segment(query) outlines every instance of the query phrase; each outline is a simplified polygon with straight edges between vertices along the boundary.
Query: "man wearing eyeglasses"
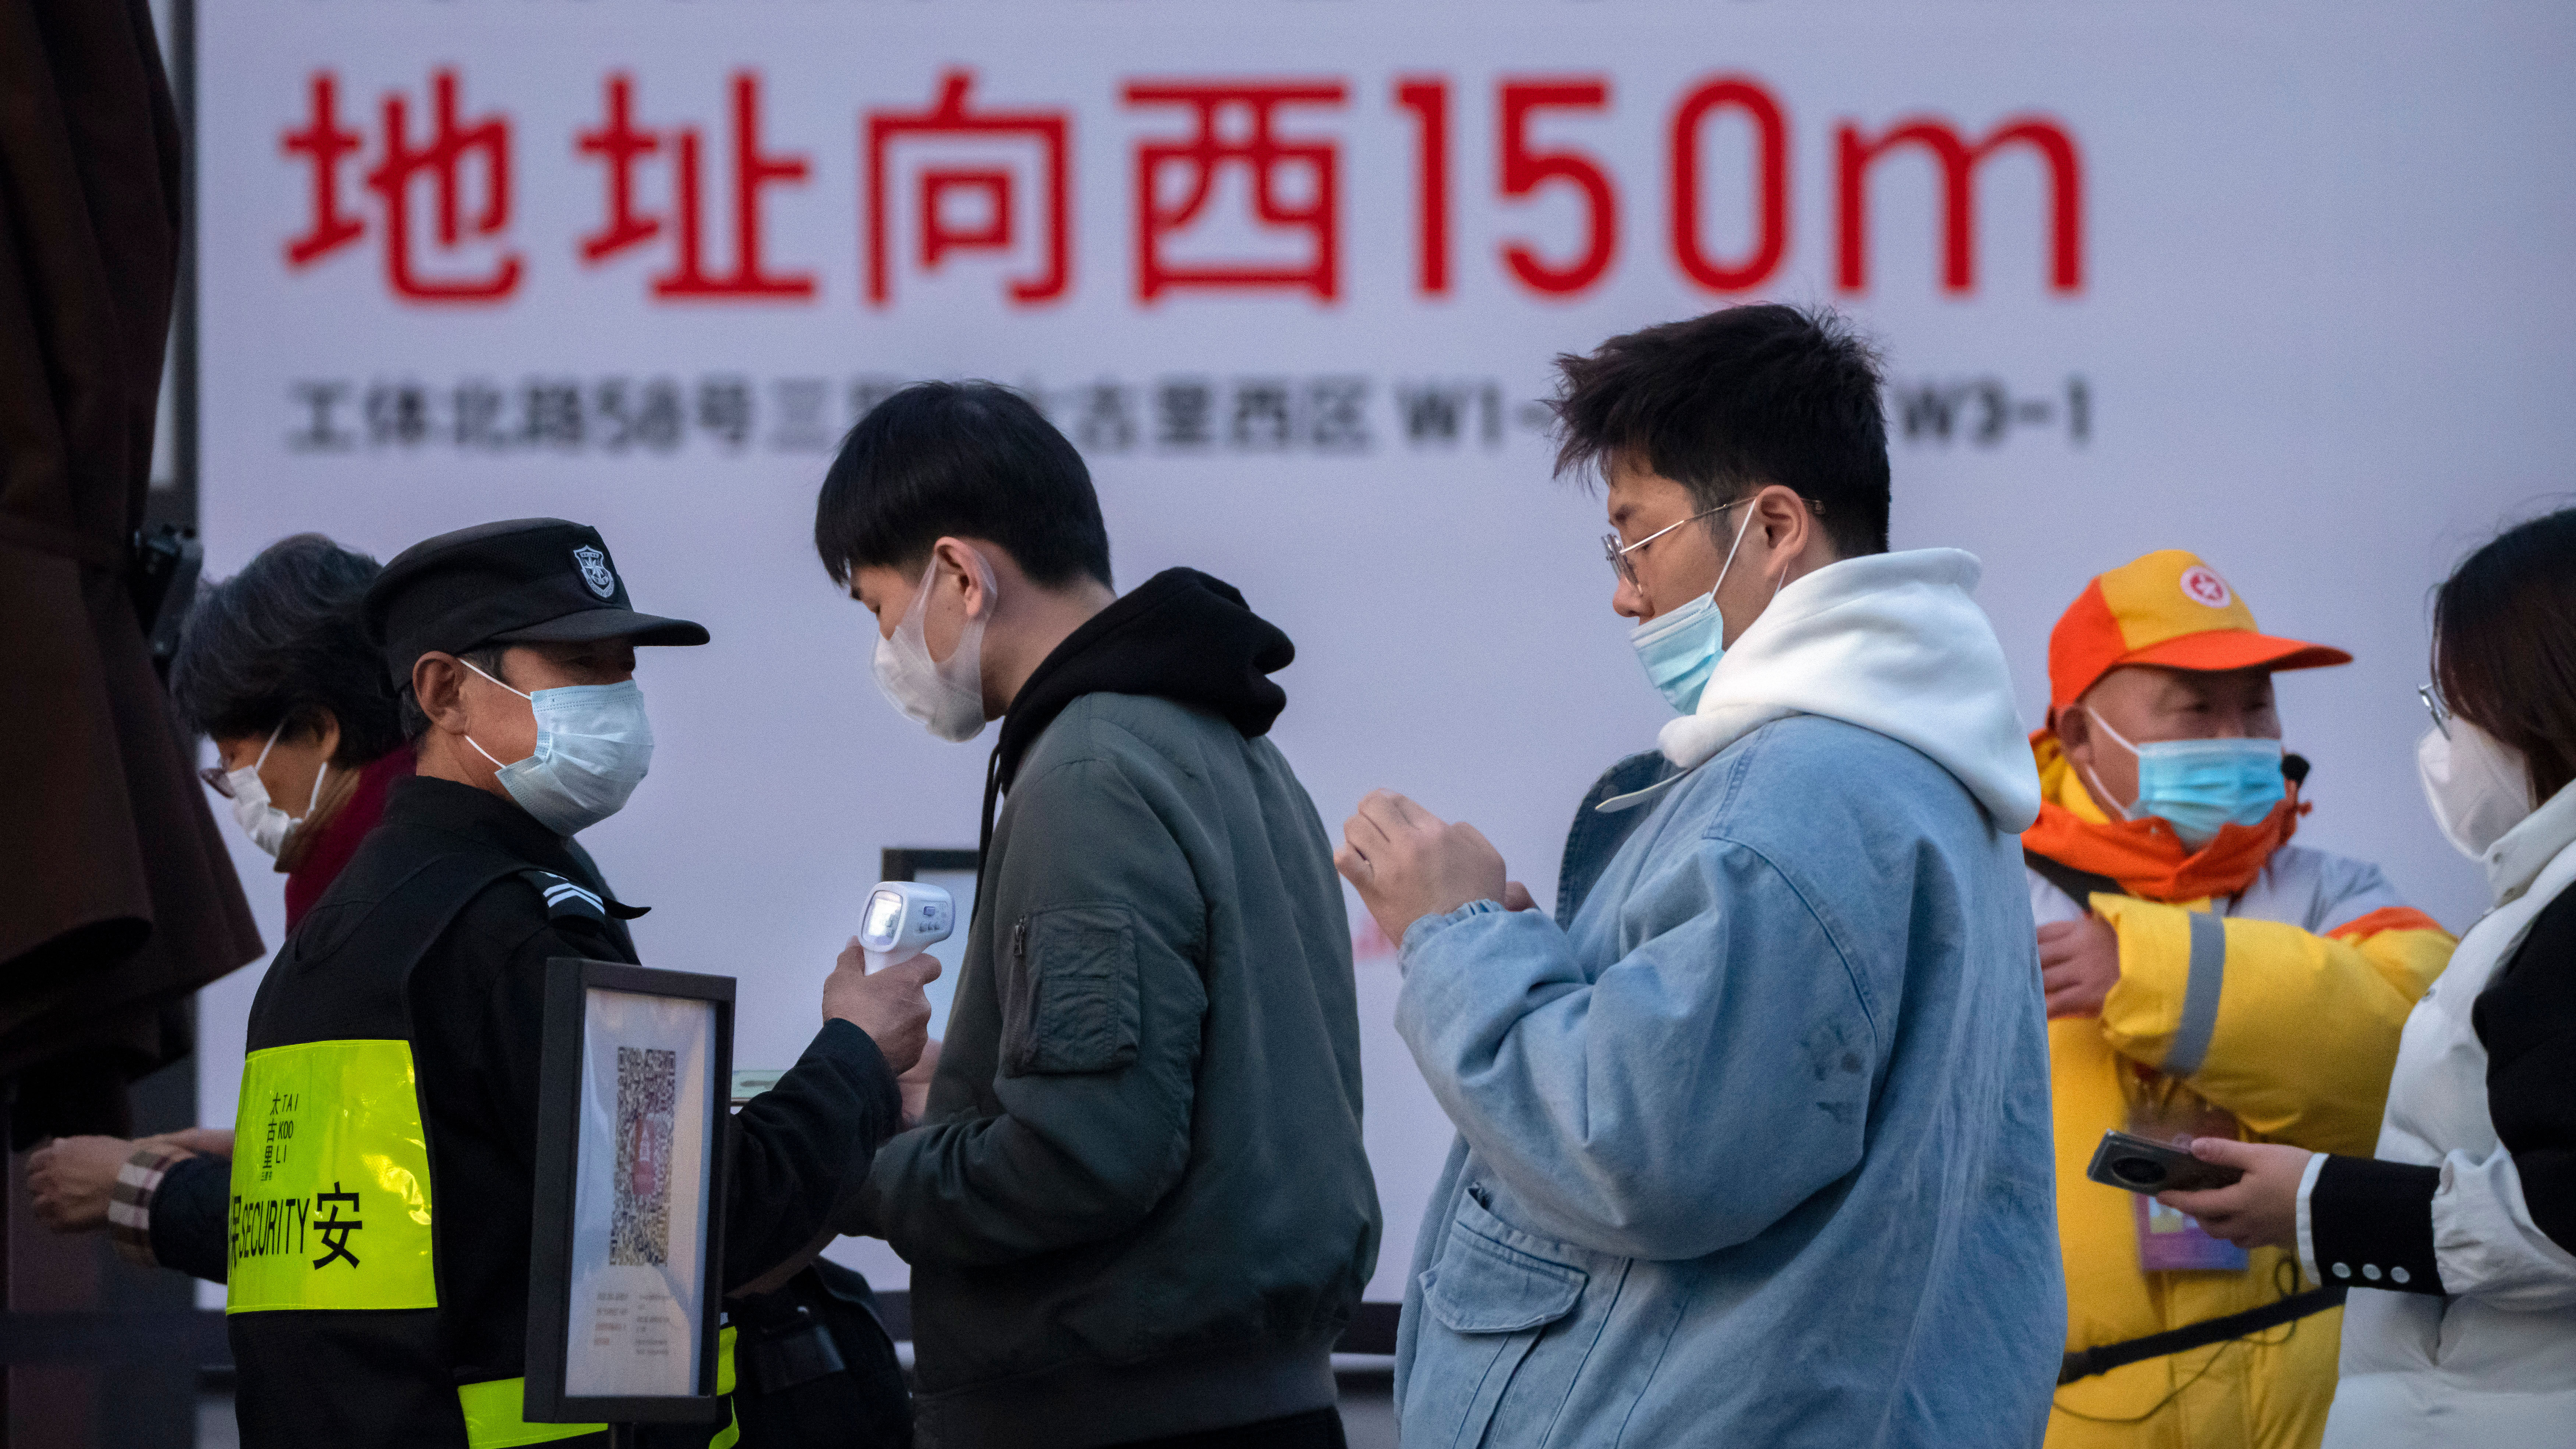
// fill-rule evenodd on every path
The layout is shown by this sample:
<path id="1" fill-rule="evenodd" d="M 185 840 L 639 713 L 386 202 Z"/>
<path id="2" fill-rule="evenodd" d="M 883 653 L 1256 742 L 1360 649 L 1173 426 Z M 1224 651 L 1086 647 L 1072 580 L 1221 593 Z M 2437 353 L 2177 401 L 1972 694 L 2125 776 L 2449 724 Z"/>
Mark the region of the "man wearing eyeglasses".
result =
<path id="1" fill-rule="evenodd" d="M 2406 906 L 2376 866 L 2295 843 L 2308 763 L 2284 752 L 2273 674 L 2351 662 L 2340 648 L 2260 633 L 2248 603 L 2199 556 L 2168 548 L 2092 578 L 2051 632 L 2049 724 L 2030 737 L 2045 800 L 2024 841 L 2047 1000 L 2060 1183 L 2059 1229 L 2070 1298 L 2068 1381 L 2056 1393 L 2049 1449 L 2302 1449 L 2320 1442 L 2336 1381 L 2340 1296 L 2301 1274 L 2296 1254 L 2221 1241 L 2175 1207 L 2083 1179 L 2106 1129 L 2162 1141 L 2211 1135 L 2365 1156 L 2375 1148 L 2399 1037 L 2413 1005 L 2447 964 L 2454 942 L 2432 919 Z"/>
<path id="2" fill-rule="evenodd" d="M 1398 1346 L 1399 1431 L 1407 1444 L 2030 1446 L 2039 1437 L 2064 1335 L 2063 1283 L 2054 1257 L 2045 1027 L 2018 839 L 2041 802 L 2000 645 L 1970 595 L 1980 566 L 1955 549 L 1888 553 L 1889 473 L 1876 358 L 1833 314 L 1753 305 L 1620 337 L 1562 365 L 1560 471 L 1596 466 L 1607 480 L 1613 595 L 1647 680 L 1677 711 L 1652 750 L 1615 765 L 1584 801 L 1565 851 L 1554 918 L 1535 910 L 1484 837 L 1385 790 L 1361 802 L 1336 861 L 1401 954 L 1398 1028 L 1460 1134 L 1417 1240 Z"/>

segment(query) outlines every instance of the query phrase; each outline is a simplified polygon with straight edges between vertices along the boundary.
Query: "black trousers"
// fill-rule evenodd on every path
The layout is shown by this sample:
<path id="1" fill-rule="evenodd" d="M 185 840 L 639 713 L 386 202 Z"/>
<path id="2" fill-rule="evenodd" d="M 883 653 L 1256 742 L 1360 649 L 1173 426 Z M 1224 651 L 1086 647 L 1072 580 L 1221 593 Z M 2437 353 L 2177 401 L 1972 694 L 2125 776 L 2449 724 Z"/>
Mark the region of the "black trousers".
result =
<path id="1" fill-rule="evenodd" d="M 1233 1427 L 1129 1442 L 1111 1449 L 1347 1449 L 1343 1428 L 1337 1409 L 1329 1407 L 1295 1415 Z"/>

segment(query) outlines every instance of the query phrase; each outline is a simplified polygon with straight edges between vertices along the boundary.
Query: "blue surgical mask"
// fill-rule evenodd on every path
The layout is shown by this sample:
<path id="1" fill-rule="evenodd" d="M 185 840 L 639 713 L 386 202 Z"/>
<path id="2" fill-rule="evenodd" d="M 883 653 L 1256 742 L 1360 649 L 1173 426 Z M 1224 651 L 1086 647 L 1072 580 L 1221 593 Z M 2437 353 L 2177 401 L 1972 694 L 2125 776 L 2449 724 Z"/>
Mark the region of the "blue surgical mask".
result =
<path id="1" fill-rule="evenodd" d="M 1708 593 L 1635 626 L 1630 642 L 1650 682 L 1680 714 L 1691 714 L 1724 653 L 1725 619 L 1714 601 L 1717 588 L 1721 586 L 1750 519 L 1749 513 L 1738 528 L 1718 577 Z"/>
<path id="2" fill-rule="evenodd" d="M 535 819 L 561 835 L 572 836 L 620 811 L 648 771 L 654 743 L 638 685 L 632 679 L 614 684 L 557 687 L 524 694 L 476 667 L 475 672 L 530 701 L 538 730 L 535 752 L 526 759 L 505 765 L 468 736 L 468 743 L 500 768 L 496 777 L 511 797 Z"/>
<path id="3" fill-rule="evenodd" d="M 2138 797 L 2120 813 L 2130 820 L 2142 815 L 2165 819 L 2185 845 L 2197 850 L 2209 844 L 2227 823 L 2254 827 L 2269 816 L 2285 796 L 2281 742 L 2268 739 L 2192 739 L 2133 744 L 2088 709 L 2097 728 L 2136 756 L 2139 781 Z"/>

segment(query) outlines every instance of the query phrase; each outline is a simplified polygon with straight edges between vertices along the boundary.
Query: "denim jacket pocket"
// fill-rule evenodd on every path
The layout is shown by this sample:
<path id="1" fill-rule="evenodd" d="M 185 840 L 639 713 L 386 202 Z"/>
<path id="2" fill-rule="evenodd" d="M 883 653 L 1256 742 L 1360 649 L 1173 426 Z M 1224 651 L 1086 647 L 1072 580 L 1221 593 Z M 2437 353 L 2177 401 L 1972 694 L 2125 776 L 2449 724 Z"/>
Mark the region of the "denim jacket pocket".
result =
<path id="1" fill-rule="evenodd" d="M 1403 1417 L 1406 1443 L 1460 1449 L 1486 1444 L 1505 1393 L 1542 1335 L 1575 1311 L 1591 1275 L 1581 1268 L 1526 1252 L 1499 1240 L 1493 1231 L 1504 1226 L 1470 1198 L 1462 1198 L 1437 1261 L 1421 1275 L 1422 1305 L 1431 1319 L 1418 1340 Z"/>
<path id="2" fill-rule="evenodd" d="M 1102 1072 L 1130 1065 L 1138 1058 L 1141 1004 L 1134 924 L 1126 908 L 1108 903 L 1054 907 L 1025 916 L 1014 926 L 1003 973 L 1002 1072 L 1009 1076 Z"/>
<path id="3" fill-rule="evenodd" d="M 1578 1301 L 1587 1276 L 1582 1270 L 1523 1253 L 1467 1228 L 1454 1225 L 1438 1262 L 1424 1274 L 1424 1301 L 1429 1312 L 1446 1327 L 1461 1334 L 1511 1333 L 1541 1327 L 1567 1315 Z"/>

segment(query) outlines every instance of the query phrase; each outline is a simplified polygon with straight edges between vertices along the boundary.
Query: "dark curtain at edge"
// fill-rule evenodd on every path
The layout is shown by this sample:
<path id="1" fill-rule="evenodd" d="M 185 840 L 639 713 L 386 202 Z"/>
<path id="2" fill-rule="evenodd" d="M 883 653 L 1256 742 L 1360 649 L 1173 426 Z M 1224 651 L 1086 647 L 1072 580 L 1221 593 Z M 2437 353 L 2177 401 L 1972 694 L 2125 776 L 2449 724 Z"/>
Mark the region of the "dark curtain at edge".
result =
<path id="1" fill-rule="evenodd" d="M 0 772 L 0 1078 L 14 1085 L 13 1137 L 19 1146 L 41 1134 L 120 1130 L 125 1120 L 123 1083 L 190 1050 L 173 1008 L 195 989 L 261 954 L 262 945 L 151 661 L 126 585 L 127 558 L 148 490 L 155 411 L 180 254 L 180 151 L 178 120 L 144 0 L 0 0 Z"/>

